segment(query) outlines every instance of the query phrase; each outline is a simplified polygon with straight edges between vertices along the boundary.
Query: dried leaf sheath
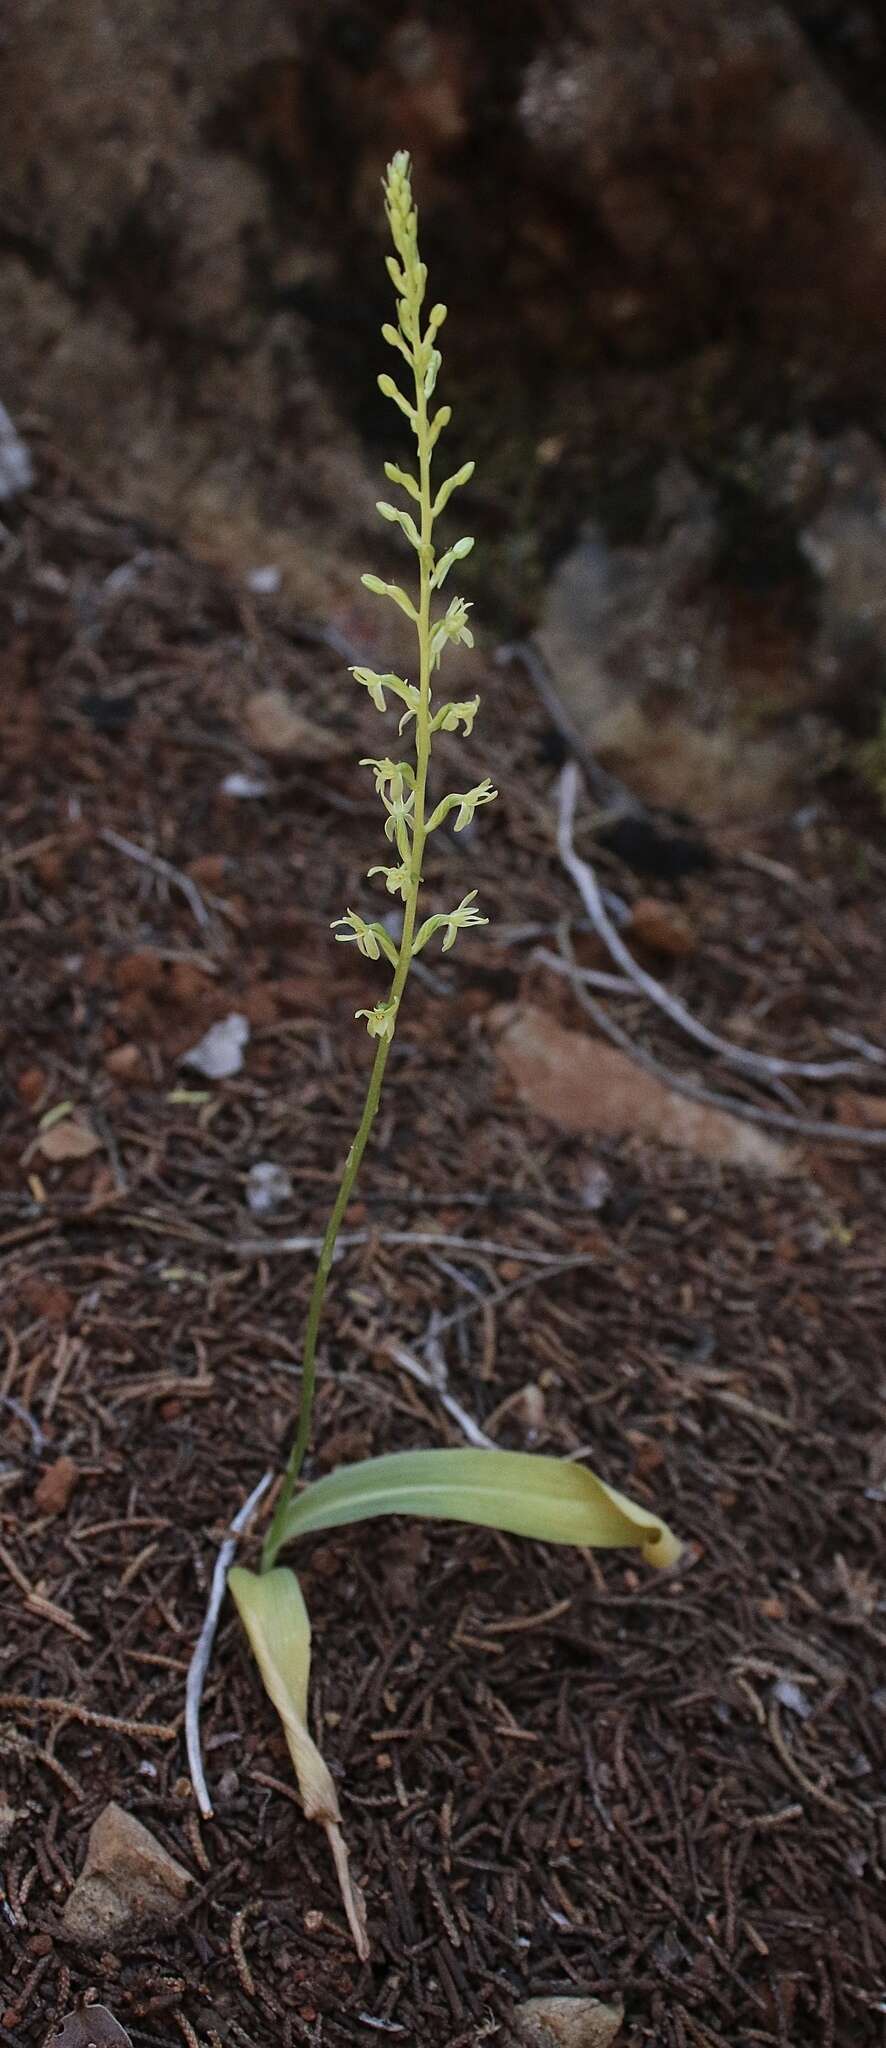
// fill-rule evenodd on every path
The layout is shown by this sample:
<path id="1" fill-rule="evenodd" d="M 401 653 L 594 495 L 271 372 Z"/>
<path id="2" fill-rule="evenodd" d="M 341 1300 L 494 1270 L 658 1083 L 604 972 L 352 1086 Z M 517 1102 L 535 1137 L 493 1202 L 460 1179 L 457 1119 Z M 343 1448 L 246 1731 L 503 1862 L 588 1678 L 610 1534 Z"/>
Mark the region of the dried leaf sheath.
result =
<path id="1" fill-rule="evenodd" d="M 228 1584 L 247 1634 L 267 1692 L 280 1717 L 295 1771 L 305 1816 L 323 1826 L 330 1843 L 347 1918 L 361 1961 L 370 1956 L 363 1898 L 350 1876 L 337 1795 L 328 1768 L 307 1727 L 311 1639 L 310 1621 L 297 1577 L 288 1567 L 280 1567 L 258 1575 L 237 1566 L 229 1572 Z"/>

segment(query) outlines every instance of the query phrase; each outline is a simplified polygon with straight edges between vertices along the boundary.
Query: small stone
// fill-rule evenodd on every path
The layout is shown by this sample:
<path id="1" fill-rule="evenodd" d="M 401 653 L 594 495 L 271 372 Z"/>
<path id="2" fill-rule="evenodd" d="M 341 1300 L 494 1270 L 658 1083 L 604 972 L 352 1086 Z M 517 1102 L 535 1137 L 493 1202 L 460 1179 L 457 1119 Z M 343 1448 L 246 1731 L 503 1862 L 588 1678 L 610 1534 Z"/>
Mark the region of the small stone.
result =
<path id="1" fill-rule="evenodd" d="M 348 742 L 333 732 L 316 724 L 297 709 L 284 690 L 278 687 L 270 687 L 254 694 L 245 705 L 244 720 L 249 738 L 259 751 L 272 757 L 293 758 L 316 764 L 339 757 L 348 749 Z"/>
<path id="2" fill-rule="evenodd" d="M 786 1145 L 720 1109 L 687 1101 L 657 1077 L 642 1073 L 623 1052 L 583 1032 L 563 1028 L 551 1014 L 529 1004 L 500 1005 L 489 1018 L 503 1075 L 511 1082 L 526 1109 L 574 1135 L 635 1136 L 645 1141 L 680 1148 L 702 1157 L 773 1176 L 784 1176 L 795 1169 L 795 1156 Z"/>
<path id="3" fill-rule="evenodd" d="M 234 771 L 225 777 L 221 785 L 222 794 L 240 800 L 258 799 L 268 794 L 270 784 L 264 779 L 238 771 Z"/>
<path id="4" fill-rule="evenodd" d="M 187 960 L 178 960 L 172 964 L 168 981 L 168 997 L 173 1003 L 187 1009 L 193 1007 L 205 996 L 208 985 L 208 978 L 205 971 L 195 962 Z"/>
<path id="5" fill-rule="evenodd" d="M 215 891 L 223 884 L 228 864 L 226 856 L 221 852 L 199 855 L 187 864 L 186 873 L 200 887 Z"/>
<path id="6" fill-rule="evenodd" d="M 18 433 L 6 408 L 0 403 L 0 503 L 10 501 L 19 494 L 30 489 L 34 481 L 34 471 L 28 448 Z"/>
<path id="7" fill-rule="evenodd" d="M 35 1489 L 33 1498 L 35 1507 L 44 1515 L 55 1516 L 65 1513 L 79 1475 L 75 1460 L 63 1454 L 55 1460 L 42 1475 Z"/>
<path id="8" fill-rule="evenodd" d="M 814 1710 L 806 1695 L 796 1683 L 786 1678 L 779 1678 L 772 1688 L 774 1699 L 788 1711 L 804 1720 L 809 1718 Z"/>
<path id="9" fill-rule="evenodd" d="M 837 1092 L 835 1107 L 837 1119 L 844 1124 L 863 1129 L 876 1129 L 886 1127 L 886 1095 L 879 1096 L 850 1089 Z"/>
<path id="10" fill-rule="evenodd" d="M 631 937 L 656 953 L 671 958 L 689 957 L 696 949 L 697 941 L 695 931 L 688 917 L 678 907 L 654 897 L 642 897 L 633 904 L 629 928 Z"/>
<path id="11" fill-rule="evenodd" d="M 608 2048 L 621 2028 L 624 2008 L 603 2003 L 593 1998 L 561 1996 L 532 1998 L 518 2006 L 515 2012 L 515 2027 L 518 2038 L 528 2048 Z"/>
<path id="12" fill-rule="evenodd" d="M 84 1865 L 63 1910 L 63 1927 L 68 1937 L 92 1948 L 111 1947 L 118 1938 L 147 1921 L 169 1922 L 192 1882 L 191 1874 L 171 1856 L 143 1824 L 112 1801 L 101 1812 L 91 1828 Z"/>
<path id="13" fill-rule="evenodd" d="M 246 580 L 248 589 L 255 595 L 274 595 L 279 591 L 282 580 L 282 572 L 278 566 L 269 564 L 257 566 L 248 572 Z"/>
<path id="14" fill-rule="evenodd" d="M 583 1207 L 593 1213 L 601 1211 L 611 1199 L 613 1192 L 613 1184 L 612 1177 L 601 1161 L 589 1160 L 582 1173 L 579 1188 L 579 1194 Z"/>
<path id="15" fill-rule="evenodd" d="M 145 950 L 124 955 L 117 961 L 114 971 L 114 979 L 117 989 L 122 993 L 137 991 L 141 993 L 154 993 L 161 987 L 164 980 L 164 963 L 156 952 Z"/>
<path id="16" fill-rule="evenodd" d="M 43 1093 L 46 1083 L 46 1075 L 40 1067 L 35 1065 L 25 1068 L 19 1075 L 16 1082 L 17 1092 L 22 1102 L 29 1107 L 35 1107 Z"/>
<path id="17" fill-rule="evenodd" d="M 63 2021 L 59 2030 L 51 2035 L 51 2048 L 132 2048 L 131 2037 L 106 2006 L 95 2004 L 87 2004 L 69 2013 Z"/>
<path id="18" fill-rule="evenodd" d="M 101 1148 L 101 1141 L 95 1131 L 77 1117 L 69 1117 L 52 1124 L 39 1135 L 39 1147 L 45 1158 L 53 1163 L 65 1163 L 87 1158 Z"/>
<path id="19" fill-rule="evenodd" d="M 200 1072 L 207 1078 L 215 1080 L 227 1078 L 242 1070 L 244 1049 L 250 1038 L 250 1027 L 247 1018 L 242 1013 L 233 1013 L 211 1026 L 199 1043 L 181 1056 L 181 1063 Z"/>
<path id="20" fill-rule="evenodd" d="M 131 1041 L 112 1048 L 105 1056 L 105 1065 L 107 1070 L 116 1080 L 127 1080 L 133 1078 L 139 1073 L 142 1063 L 140 1048 Z"/>
<path id="21" fill-rule="evenodd" d="M 251 1213 L 255 1215 L 269 1214 L 291 1200 L 293 1192 L 290 1176 L 284 1167 L 272 1161 L 257 1161 L 250 1168 L 246 1183 L 246 1200 Z"/>

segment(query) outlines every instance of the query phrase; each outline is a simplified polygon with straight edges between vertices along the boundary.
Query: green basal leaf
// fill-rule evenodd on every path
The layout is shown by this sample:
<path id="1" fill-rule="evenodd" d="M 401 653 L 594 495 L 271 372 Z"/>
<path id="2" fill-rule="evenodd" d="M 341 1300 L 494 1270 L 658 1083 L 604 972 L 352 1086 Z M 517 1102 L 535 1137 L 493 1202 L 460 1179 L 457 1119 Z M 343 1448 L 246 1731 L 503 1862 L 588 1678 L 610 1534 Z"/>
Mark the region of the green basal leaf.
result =
<path id="1" fill-rule="evenodd" d="M 582 1465 L 528 1453 L 468 1448 L 425 1450 L 391 1454 L 341 1468 L 311 1485 L 290 1505 L 280 1540 L 281 1546 L 299 1536 L 387 1514 L 405 1514 L 468 1522 L 547 1542 L 599 1548 L 626 1546 L 641 1548 L 648 1563 L 667 1567 L 678 1559 L 681 1547 L 665 1523 L 617 1492 Z"/>

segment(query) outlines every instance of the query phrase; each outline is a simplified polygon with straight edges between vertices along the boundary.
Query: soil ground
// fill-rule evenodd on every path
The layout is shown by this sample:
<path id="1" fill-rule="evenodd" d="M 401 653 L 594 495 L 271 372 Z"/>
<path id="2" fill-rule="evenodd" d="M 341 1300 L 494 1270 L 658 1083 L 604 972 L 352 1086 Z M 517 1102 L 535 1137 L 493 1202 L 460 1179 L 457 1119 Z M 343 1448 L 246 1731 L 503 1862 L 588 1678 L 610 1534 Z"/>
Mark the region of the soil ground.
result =
<path id="1" fill-rule="evenodd" d="M 217 1814 L 199 1824 L 183 1761 L 183 1684 L 217 1545 L 233 1512 L 290 1436 L 310 1257 L 277 1241 L 320 1230 L 361 1099 L 368 1045 L 351 1012 L 371 997 L 373 969 L 327 936 L 377 852 L 378 818 L 355 757 L 379 747 L 378 726 L 321 636 L 81 495 L 48 457 L 39 489 L 9 522 L 0 677 L 5 1099 L 0 1155 L 4 1421 L 0 1484 L 0 1749 L 5 1798 L 20 1816 L 0 1857 L 0 2042 L 38 2048 L 81 1991 L 94 1986 L 141 2047 L 395 2041 L 438 2048 L 509 2036 L 514 2001 L 550 1990 L 624 1999 L 627 2048 L 874 2043 L 883 2021 L 886 1931 L 875 1887 L 884 1854 L 882 1528 L 886 1451 L 882 1405 L 883 1154 L 819 1144 L 787 1182 L 755 1180 L 628 1140 L 596 1149 L 527 1118 L 499 1080 L 485 1019 L 495 1003 L 526 993 L 572 1024 L 581 1018 L 567 984 L 531 961 L 535 942 L 578 908 L 555 854 L 552 752 L 542 710 L 517 672 L 492 669 L 470 759 L 504 791 L 470 844 L 436 852 L 427 879 L 448 902 L 478 881 L 492 923 L 416 980 L 351 1226 L 364 1234 L 337 1263 L 325 1327 L 314 1470 L 392 1447 L 460 1440 L 442 1405 L 399 1366 L 390 1346 L 443 1348 L 453 1394 L 501 1444 L 581 1456 L 671 1521 L 688 1546 L 677 1571 L 655 1578 L 622 1553 L 598 1560 L 463 1529 L 378 1523 L 306 1546 L 300 1571 L 315 1625 L 314 1725 L 336 1775 L 374 1947 L 365 1969 L 352 1955 L 323 1841 L 294 1805 L 283 1741 L 227 1608 L 205 1696 L 205 1745 Z M 707 1021 L 773 1051 L 831 1056 L 830 1026 L 883 1037 L 884 861 L 873 826 L 823 798 L 806 821 L 767 820 L 715 840 L 716 867 L 654 891 L 680 901 L 700 939 L 671 982 Z M 106 1954 L 73 1946 L 60 1921 L 94 1818 L 112 1797 L 142 1819 L 195 1877 L 178 1919 Z M 344 740 L 344 753 L 320 768 L 258 760 L 241 723 L 244 693 L 277 680 Z M 252 1027 L 242 1073 L 215 1084 L 177 1064 L 212 1022 L 235 1009 Z M 71 1102 L 99 1140 L 90 1156 L 53 1164 L 39 1148 L 41 1116 Z M 664 1021 L 619 998 L 621 1022 L 674 1069 L 698 1070 Z M 288 1168 L 293 1195 L 268 1219 L 249 1213 L 246 1175 L 262 1159 Z M 76 1463 L 77 1486 L 54 1514 L 36 1485 L 62 1454 Z M 835 1090 L 804 1088 L 805 1114 L 846 1117 Z M 651 887 L 607 856 L 604 879 L 629 899 Z M 221 790 L 231 772 L 262 776 L 267 794 L 243 801 Z"/>

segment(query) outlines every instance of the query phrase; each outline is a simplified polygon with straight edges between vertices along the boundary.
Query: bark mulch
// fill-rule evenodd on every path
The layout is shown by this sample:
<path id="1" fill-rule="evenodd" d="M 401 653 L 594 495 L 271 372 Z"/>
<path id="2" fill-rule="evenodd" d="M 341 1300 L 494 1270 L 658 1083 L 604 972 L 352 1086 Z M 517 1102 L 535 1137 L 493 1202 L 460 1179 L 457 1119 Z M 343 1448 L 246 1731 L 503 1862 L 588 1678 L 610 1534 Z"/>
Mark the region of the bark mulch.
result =
<path id="1" fill-rule="evenodd" d="M 820 1145 L 787 1183 L 751 1179 L 628 1140 L 596 1149 L 527 1118 L 499 1082 L 485 1017 L 521 992 L 578 1023 L 568 984 L 532 963 L 533 944 L 580 910 L 555 854 L 552 768 L 543 712 L 516 671 L 492 671 L 470 757 L 504 792 L 471 841 L 435 850 L 428 881 L 447 903 L 478 882 L 493 923 L 416 980 L 324 1326 L 314 1471 L 381 1449 L 460 1440 L 440 1401 L 398 1362 L 397 1346 L 448 1370 L 451 1393 L 499 1443 L 580 1455 L 670 1519 L 688 1545 L 678 1571 L 655 1578 L 625 1554 L 589 1558 L 462 1529 L 381 1522 L 306 1546 L 300 1568 L 315 1627 L 314 1723 L 340 1786 L 355 1870 L 367 1895 L 373 1959 L 360 1969 L 349 1944 L 322 1836 L 296 1810 L 282 1739 L 227 1608 L 205 1694 L 205 1744 L 216 1817 L 200 1823 L 184 1768 L 183 1684 L 217 1545 L 233 1512 L 290 1435 L 311 1256 L 278 1241 L 319 1231 L 361 1098 L 368 1043 L 350 1015 L 374 986 L 373 969 L 327 936 L 378 851 L 378 814 L 355 756 L 379 748 L 379 729 L 320 634 L 84 497 L 53 467 L 7 525 L 0 657 L 4 1117 L 0 1148 L 3 1445 L 0 1468 L 0 1779 L 16 1820 L 0 1853 L 0 2042 L 38 2047 L 84 1989 L 96 1989 L 141 2048 L 395 2041 L 437 2048 L 510 2037 L 514 2001 L 550 1990 L 624 1999 L 627 2048 L 874 2043 L 886 2003 L 883 1765 L 886 1625 L 880 1576 L 886 1444 L 882 1402 L 883 1156 Z M 810 817 L 715 836 L 716 867 L 656 891 L 683 904 L 701 940 L 669 980 L 708 1022 L 774 1051 L 832 1054 L 829 1026 L 883 1036 L 883 851 L 821 799 Z M 93 1820 L 111 1797 L 140 1817 L 194 1876 L 177 1920 L 102 1954 L 70 1943 L 60 1920 Z M 346 752 L 319 767 L 261 761 L 242 726 L 244 697 L 274 681 L 343 740 Z M 211 1023 L 235 1009 L 252 1027 L 242 1073 L 213 1084 L 178 1064 Z M 53 1163 L 40 1148 L 40 1118 L 67 1102 L 99 1142 L 89 1157 Z M 619 998 L 621 1022 L 677 1070 L 702 1071 L 665 1021 Z M 287 1167 L 293 1192 L 268 1218 L 249 1212 L 246 1176 L 263 1159 Z M 804 1113 L 840 1117 L 839 1091 L 803 1086 Z M 627 898 L 651 888 L 609 856 L 603 878 Z M 223 793 L 233 771 L 268 783 L 261 798 Z"/>

